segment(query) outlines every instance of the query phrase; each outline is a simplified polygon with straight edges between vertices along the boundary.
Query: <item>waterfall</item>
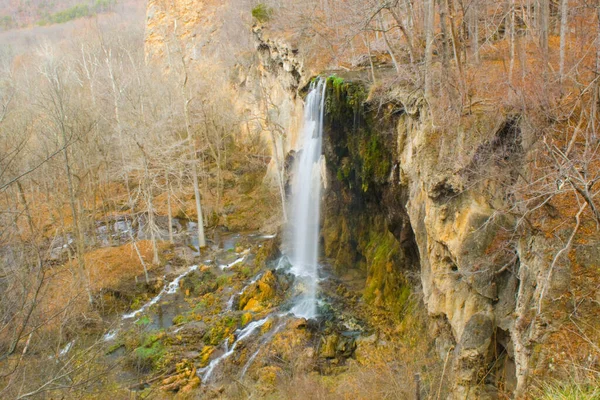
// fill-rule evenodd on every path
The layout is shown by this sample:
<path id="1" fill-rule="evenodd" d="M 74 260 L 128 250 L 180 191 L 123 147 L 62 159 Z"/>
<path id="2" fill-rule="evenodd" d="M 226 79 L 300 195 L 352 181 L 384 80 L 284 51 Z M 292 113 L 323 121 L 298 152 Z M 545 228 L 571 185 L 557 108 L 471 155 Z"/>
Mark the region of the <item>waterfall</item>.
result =
<path id="1" fill-rule="evenodd" d="M 292 186 L 291 215 L 289 237 L 291 271 L 298 279 L 303 292 L 290 312 L 299 317 L 314 318 L 317 314 L 316 300 L 318 277 L 318 254 L 320 211 L 321 172 L 320 166 L 322 142 L 324 106 L 326 83 L 322 78 L 312 85 L 305 102 L 304 123 L 301 139 L 302 147 L 295 162 Z"/>

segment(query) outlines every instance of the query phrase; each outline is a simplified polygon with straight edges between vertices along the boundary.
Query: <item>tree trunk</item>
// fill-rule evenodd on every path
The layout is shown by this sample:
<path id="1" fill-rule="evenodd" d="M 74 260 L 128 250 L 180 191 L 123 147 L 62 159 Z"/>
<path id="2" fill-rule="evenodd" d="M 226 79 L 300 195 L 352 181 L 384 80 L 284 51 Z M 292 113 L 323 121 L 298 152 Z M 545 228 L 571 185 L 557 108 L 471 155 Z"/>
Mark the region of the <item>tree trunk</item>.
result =
<path id="1" fill-rule="evenodd" d="M 559 73 L 561 84 L 564 79 L 564 72 L 566 49 L 566 41 L 568 25 L 568 0 L 561 0 L 561 15 L 560 38 L 560 50 Z"/>
<path id="2" fill-rule="evenodd" d="M 549 37 L 550 10 L 549 0 L 540 0 L 540 45 L 545 61 L 544 69 L 546 68 L 548 55 Z"/>
<path id="3" fill-rule="evenodd" d="M 595 72 L 596 78 L 594 88 L 594 97 L 592 100 L 591 114 L 592 132 L 592 138 L 596 139 L 597 135 L 596 131 L 597 127 L 598 115 L 598 110 L 600 102 L 600 83 L 598 77 L 600 74 L 600 1 L 598 1 L 598 5 L 596 6 L 597 20 L 597 27 L 596 50 L 596 59 Z"/>
<path id="4" fill-rule="evenodd" d="M 427 100 L 432 100 L 432 70 L 433 52 L 434 30 L 434 0 L 426 0 L 425 7 L 426 5 L 425 22 L 426 41 L 425 58 L 425 79 L 424 86 L 425 96 Z"/>
<path id="5" fill-rule="evenodd" d="M 367 49 L 369 60 L 370 68 L 372 79 L 373 84 L 377 83 L 376 82 L 376 77 L 371 52 L 370 39 L 367 32 L 366 36 L 366 40 L 363 34 L 363 41 L 365 42 Z"/>
<path id="6" fill-rule="evenodd" d="M 131 241 L 132 239 L 132 244 L 141 263 L 143 268 L 145 279 L 146 284 L 149 284 L 149 277 L 147 267 L 145 262 L 137 245 L 137 243 L 136 239 L 133 234 L 133 230 L 131 229 L 129 230 Z"/>
<path id="7" fill-rule="evenodd" d="M 447 77 L 449 73 L 450 68 L 449 63 L 450 59 L 448 41 L 449 37 L 448 30 L 448 23 L 447 19 L 448 13 L 447 5 L 445 0 L 440 0 L 438 4 L 439 4 L 440 23 L 441 34 L 442 52 L 442 65 L 445 72 L 445 76 Z"/>
<path id="8" fill-rule="evenodd" d="M 194 189 L 195 201 L 196 208 L 197 214 L 197 225 L 198 243 L 199 249 L 206 247 L 206 244 L 204 230 L 204 226 L 201 203 L 200 196 L 200 192 L 198 180 L 197 164 L 197 160 L 195 154 L 195 147 L 192 140 L 190 140 L 191 145 L 192 157 L 192 177 Z"/>
<path id="9" fill-rule="evenodd" d="M 169 241 L 174 244 L 173 223 L 171 204 L 171 198 L 172 190 L 168 172 L 165 172 L 165 181 L 167 192 L 168 219 L 168 221 Z"/>
<path id="10" fill-rule="evenodd" d="M 16 183 L 18 189 L 20 202 L 21 202 L 24 208 L 24 212 L 27 219 L 28 224 L 32 236 L 32 240 L 35 234 L 35 230 L 33 221 L 30 212 L 29 208 L 21 182 L 18 179 Z"/>
<path id="11" fill-rule="evenodd" d="M 181 87 L 184 113 L 187 137 L 189 145 L 190 158 L 192 171 L 192 176 L 197 217 L 197 224 L 198 244 L 199 250 L 207 246 L 206 245 L 204 226 L 198 177 L 196 148 L 194 138 L 191 129 L 189 113 L 189 101 L 187 94 L 187 88 L 188 76 L 184 56 L 181 57 L 184 75 L 184 79 Z"/>
<path id="12" fill-rule="evenodd" d="M 475 2 L 473 2 L 470 9 L 469 14 L 469 20 L 471 40 L 471 45 L 472 49 L 473 60 L 475 64 L 479 64 L 480 60 L 479 55 L 479 11 Z"/>
<path id="13" fill-rule="evenodd" d="M 279 148 L 277 138 L 273 129 L 269 129 L 273 150 L 273 155 L 277 172 L 277 182 L 279 191 L 282 210 L 284 222 L 287 222 L 286 199 L 285 194 L 283 174 L 284 173 L 283 166 L 280 159 L 279 154 Z"/>
<path id="14" fill-rule="evenodd" d="M 84 240 L 79 219 L 79 210 L 77 206 L 76 194 L 73 182 L 73 177 L 68 152 L 68 141 L 64 121 L 60 121 L 61 126 L 60 127 L 62 139 L 64 166 L 67 179 L 67 187 L 69 195 L 69 200 L 73 225 L 76 241 L 76 257 L 78 265 L 79 277 L 80 282 L 87 290 L 89 303 L 92 303 L 93 301 L 88 279 L 86 277 L 86 268 L 84 259 L 85 247 Z"/>
<path id="15" fill-rule="evenodd" d="M 455 62 L 457 66 L 458 74 L 458 81 L 461 92 L 461 99 L 463 99 L 466 94 L 464 79 L 463 64 L 460 56 L 459 41 L 456 31 L 455 20 L 455 10 L 453 0 L 446 0 L 449 14 L 452 45 Z"/>
<path id="16" fill-rule="evenodd" d="M 405 27 L 400 18 L 391 6 L 388 10 L 392 16 L 405 38 L 407 43 L 407 47 L 409 54 L 411 65 L 414 64 L 415 60 L 412 36 L 409 32 Z"/>
<path id="17" fill-rule="evenodd" d="M 515 60 L 515 0 L 510 0 L 509 5 L 510 8 L 509 13 L 510 22 L 509 33 L 509 40 L 510 42 L 509 47 L 510 51 L 509 60 L 509 64 L 508 81 L 511 86 L 513 82 L 513 76 Z"/>
<path id="18" fill-rule="evenodd" d="M 385 45 L 388 52 L 392 60 L 394 66 L 397 72 L 397 73 L 401 72 L 396 58 L 389 42 L 386 31 L 386 27 L 380 12 L 378 19 L 379 24 L 384 40 Z"/>

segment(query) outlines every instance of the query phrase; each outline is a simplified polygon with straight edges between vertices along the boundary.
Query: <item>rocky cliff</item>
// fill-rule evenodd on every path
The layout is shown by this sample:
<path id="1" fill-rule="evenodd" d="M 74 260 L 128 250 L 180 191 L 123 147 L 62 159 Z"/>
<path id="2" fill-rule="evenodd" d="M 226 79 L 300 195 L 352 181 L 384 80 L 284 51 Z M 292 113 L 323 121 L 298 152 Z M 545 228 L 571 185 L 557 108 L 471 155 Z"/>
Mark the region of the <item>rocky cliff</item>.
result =
<path id="1" fill-rule="evenodd" d="M 383 96 L 372 91 L 370 99 L 365 94 L 367 85 L 354 77 L 349 82 L 337 77 L 330 80 L 326 154 L 331 181 L 323 230 L 325 251 L 341 272 L 349 268 L 362 268 L 366 273 L 365 298 L 385 307 L 392 308 L 405 298 L 405 284 L 422 291 L 440 359 L 451 366 L 452 392 L 455 398 L 494 398 L 500 393 L 524 396 L 534 380 L 560 376 L 569 370 L 569 353 L 580 362 L 596 364 L 591 341 L 578 339 L 577 344 L 558 341 L 573 329 L 574 301 L 586 304 L 586 313 L 596 308 L 593 299 L 582 294 L 593 283 L 575 275 L 574 271 L 593 270 L 597 264 L 592 244 L 580 245 L 564 259 L 559 254 L 572 230 L 567 215 L 560 216 L 550 208 L 539 216 L 541 223 L 521 224 L 524 215 L 517 198 L 518 177 L 524 175 L 537 150 L 534 131 L 516 115 L 501 115 L 482 109 L 463 117 L 452 131 L 437 127 L 427 103 L 417 94 L 397 88 Z M 552 235 L 548 233 L 550 221 L 562 220 L 564 226 Z M 576 317 L 588 327 L 594 326 L 593 313 Z M 597 243 L 597 235 L 593 234 L 580 243 Z M 418 271 L 419 280 L 411 282 L 412 271 Z M 593 328 L 585 333 L 588 339 L 595 336 Z"/>

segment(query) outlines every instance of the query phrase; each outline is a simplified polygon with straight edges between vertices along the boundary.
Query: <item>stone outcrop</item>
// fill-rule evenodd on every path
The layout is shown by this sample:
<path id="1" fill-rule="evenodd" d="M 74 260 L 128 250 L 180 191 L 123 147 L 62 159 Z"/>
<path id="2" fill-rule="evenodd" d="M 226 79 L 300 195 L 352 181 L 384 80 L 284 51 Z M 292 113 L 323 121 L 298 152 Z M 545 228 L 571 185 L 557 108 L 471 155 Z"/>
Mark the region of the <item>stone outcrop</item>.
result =
<path id="1" fill-rule="evenodd" d="M 569 260 L 560 262 L 553 274 L 548 275 L 548 268 L 560 245 L 540 232 L 529 229 L 516 230 L 516 221 L 510 212 L 510 189 L 533 141 L 514 116 L 492 118 L 484 112 L 471 117 L 487 130 L 476 133 L 460 126 L 450 133 L 434 127 L 424 102 L 417 96 L 394 93 L 395 103 L 377 109 L 378 117 L 374 117 L 360 81 L 346 82 L 334 77 L 330 82 L 325 151 L 329 172 L 323 233 L 325 251 L 341 274 L 349 268 L 361 268 L 366 276 L 364 298 L 392 310 L 406 299 L 407 288 L 420 285 L 435 334 L 438 355 L 450 365 L 454 398 L 494 398 L 499 386 L 519 397 L 525 390 L 532 375 L 543 371 L 549 347 L 545 345 L 551 332 L 560 324 L 550 316 L 565 315 L 565 302 L 545 301 L 546 312 L 540 313 L 540 293 L 544 286 L 553 293 L 547 298 L 562 298 L 569 289 Z M 419 280 L 410 279 L 416 270 Z"/>

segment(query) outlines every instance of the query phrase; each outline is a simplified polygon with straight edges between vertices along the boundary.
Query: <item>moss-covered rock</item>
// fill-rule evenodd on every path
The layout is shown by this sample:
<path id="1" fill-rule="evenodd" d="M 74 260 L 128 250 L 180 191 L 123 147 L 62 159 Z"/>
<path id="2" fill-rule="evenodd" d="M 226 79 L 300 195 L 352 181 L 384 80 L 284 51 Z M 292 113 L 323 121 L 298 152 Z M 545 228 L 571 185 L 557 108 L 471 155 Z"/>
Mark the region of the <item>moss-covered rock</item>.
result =
<path id="1" fill-rule="evenodd" d="M 399 316 L 411 291 L 406 271 L 418 269 L 418 252 L 408 217 L 404 208 L 408 190 L 402 186 L 396 172 L 400 169 L 395 164 L 397 144 L 396 124 L 400 114 L 387 108 L 376 107 L 368 103 L 365 85 L 359 81 L 350 81 L 333 76 L 328 79 L 324 136 L 324 152 L 327 163 L 328 181 L 322 235 L 325 254 L 333 259 L 336 271 L 341 274 L 351 269 L 362 271 L 366 280 L 364 294 L 365 299 L 373 305 L 384 307 Z"/>
<path id="2" fill-rule="evenodd" d="M 287 283 L 272 271 L 268 269 L 258 281 L 246 288 L 239 298 L 239 308 L 245 311 L 251 311 L 258 312 L 271 307 L 276 303 L 276 301 L 281 299 L 288 286 Z"/>

